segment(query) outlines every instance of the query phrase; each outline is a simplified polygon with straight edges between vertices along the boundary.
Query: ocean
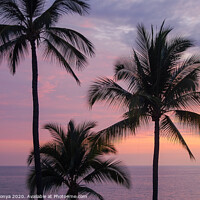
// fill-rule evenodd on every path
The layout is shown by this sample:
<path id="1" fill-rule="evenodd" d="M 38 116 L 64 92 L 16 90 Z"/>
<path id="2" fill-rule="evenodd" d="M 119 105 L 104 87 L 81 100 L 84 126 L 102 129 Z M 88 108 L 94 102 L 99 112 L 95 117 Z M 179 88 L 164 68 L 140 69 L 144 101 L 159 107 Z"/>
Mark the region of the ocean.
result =
<path id="1" fill-rule="evenodd" d="M 200 200 L 200 166 L 159 166 L 159 200 Z M 105 200 L 151 200 L 152 196 L 152 166 L 135 166 L 133 167 L 128 167 L 129 172 L 131 175 L 132 182 L 132 186 L 130 190 L 116 185 L 113 183 L 94 184 L 90 185 L 92 188 L 103 196 Z M 27 167 L 8 167 L 0 166 L 0 199 L 27 199 L 28 191 L 26 187 L 26 181 Z M 67 189 L 63 188 L 57 193 L 61 195 L 66 195 Z M 61 199 L 57 197 L 53 198 L 47 198 L 49 194 L 48 193 L 46 199 Z M 95 200 L 94 198 L 88 197 L 87 200 Z"/>

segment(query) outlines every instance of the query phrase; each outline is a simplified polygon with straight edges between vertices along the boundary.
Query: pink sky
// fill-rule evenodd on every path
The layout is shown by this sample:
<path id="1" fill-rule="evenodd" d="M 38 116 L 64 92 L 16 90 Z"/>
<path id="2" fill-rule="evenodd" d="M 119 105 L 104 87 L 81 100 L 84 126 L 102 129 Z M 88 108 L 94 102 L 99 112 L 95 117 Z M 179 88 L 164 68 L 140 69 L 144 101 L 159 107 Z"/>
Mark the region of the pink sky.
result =
<path id="1" fill-rule="evenodd" d="M 48 132 L 42 129 L 43 125 L 48 122 L 57 122 L 66 125 L 70 119 L 74 119 L 78 123 L 87 120 L 94 120 L 98 122 L 98 126 L 96 130 L 102 129 L 120 120 L 121 110 L 114 110 L 103 104 L 96 104 L 93 109 L 89 110 L 86 99 L 86 92 L 89 86 L 94 79 L 99 76 L 104 76 L 111 77 L 113 74 L 113 65 L 116 59 L 122 56 L 129 56 L 134 43 L 136 33 L 135 28 L 137 23 L 144 22 L 149 28 L 151 23 L 159 26 L 163 19 L 167 18 L 167 23 L 175 27 L 174 33 L 184 35 L 196 39 L 198 44 L 198 40 L 200 28 L 198 24 L 200 17 L 199 10 L 193 9 L 200 6 L 196 1 L 189 1 L 185 7 L 181 4 L 181 0 L 175 2 L 167 1 L 154 2 L 150 5 L 144 1 L 125 1 L 115 0 L 109 1 L 103 0 L 101 5 L 97 6 L 96 1 L 91 2 L 91 15 L 84 17 L 75 16 L 71 17 L 67 16 L 62 19 L 59 25 L 63 27 L 68 27 L 79 31 L 94 43 L 96 51 L 96 56 L 89 60 L 89 64 L 85 70 L 77 73 L 82 83 L 81 87 L 61 68 L 55 63 L 53 64 L 49 61 L 44 60 L 42 54 L 38 50 L 39 77 L 40 117 L 40 138 L 42 144 L 50 139 Z M 0 125 L 1 129 L 0 134 L 0 165 L 25 165 L 28 154 L 32 148 L 31 122 L 32 118 L 31 77 L 31 61 L 29 55 L 25 61 L 22 61 L 15 76 L 10 75 L 7 63 L 2 63 L 0 67 Z M 120 153 L 116 156 L 128 165 L 151 165 L 153 153 L 153 128 L 150 126 L 137 132 L 137 136 L 131 137 L 116 144 Z M 200 136 L 195 135 L 191 136 L 185 131 L 183 135 L 196 158 L 196 162 L 192 162 L 184 149 L 178 144 L 172 144 L 164 139 L 161 140 L 160 165 L 200 165 Z M 200 48 L 197 47 L 192 50 L 197 53 Z M 137 12 L 142 8 L 143 12 Z M 192 9 L 192 13 L 188 11 Z"/>

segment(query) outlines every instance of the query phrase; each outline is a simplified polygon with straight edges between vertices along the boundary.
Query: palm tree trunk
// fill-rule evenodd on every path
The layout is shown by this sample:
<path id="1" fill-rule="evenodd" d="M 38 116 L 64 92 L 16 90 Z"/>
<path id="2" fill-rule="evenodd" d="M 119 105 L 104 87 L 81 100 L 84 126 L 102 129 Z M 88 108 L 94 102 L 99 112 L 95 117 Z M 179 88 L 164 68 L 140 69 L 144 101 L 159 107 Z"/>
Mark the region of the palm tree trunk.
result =
<path id="1" fill-rule="evenodd" d="M 75 198 L 75 196 L 78 197 L 78 191 L 76 186 L 73 187 L 72 185 L 68 190 L 67 194 L 65 194 L 69 196 L 68 198 L 70 200 L 77 200 L 77 198 Z M 72 196 L 74 197 L 69 197 Z"/>
<path id="2" fill-rule="evenodd" d="M 158 199 L 158 169 L 159 153 L 159 118 L 156 118 L 155 120 L 155 124 L 154 141 L 154 148 L 153 165 L 153 198 L 151 199 L 156 200 Z"/>
<path id="3" fill-rule="evenodd" d="M 32 57 L 32 90 L 33 108 L 33 122 L 32 126 L 33 130 L 32 131 L 33 137 L 34 155 L 35 164 L 36 178 L 37 195 L 43 195 L 42 183 L 41 170 L 40 162 L 39 143 L 39 110 L 38 91 L 38 72 L 37 57 L 36 52 L 35 41 L 33 40 L 31 41 Z M 42 199 L 44 198 L 39 198 Z"/>

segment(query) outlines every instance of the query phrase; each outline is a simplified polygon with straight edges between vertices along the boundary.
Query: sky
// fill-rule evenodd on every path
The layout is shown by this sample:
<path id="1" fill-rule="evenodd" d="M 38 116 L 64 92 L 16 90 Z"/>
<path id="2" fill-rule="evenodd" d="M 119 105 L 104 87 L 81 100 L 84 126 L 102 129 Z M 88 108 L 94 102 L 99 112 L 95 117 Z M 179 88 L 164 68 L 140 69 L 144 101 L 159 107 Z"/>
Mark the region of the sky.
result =
<path id="1" fill-rule="evenodd" d="M 144 23 L 148 30 L 152 24 L 156 27 L 160 26 L 163 20 L 166 20 L 166 25 L 170 25 L 174 28 L 170 36 L 180 35 L 191 38 L 195 41 L 196 47 L 192 48 L 188 53 L 198 54 L 200 42 L 199 40 L 200 30 L 200 11 L 199 13 L 200 2 L 193 0 L 148 0 L 90 0 L 91 9 L 89 15 L 84 16 L 72 15 L 66 15 L 60 21 L 57 26 L 71 28 L 80 32 L 90 40 L 95 45 L 95 57 L 89 59 L 87 67 L 82 72 L 76 72 L 81 81 L 81 87 L 77 85 L 73 78 L 56 63 L 44 59 L 42 53 L 38 49 L 39 81 L 40 123 L 40 138 L 41 144 L 51 140 L 49 133 L 43 129 L 44 124 L 51 122 L 55 122 L 61 124 L 65 127 L 71 118 L 77 123 L 90 120 L 97 121 L 98 125 L 96 131 L 100 130 L 118 121 L 121 119 L 122 110 L 115 110 L 110 108 L 104 104 L 97 104 L 90 110 L 87 101 L 87 92 L 90 85 L 95 78 L 103 76 L 112 77 L 113 73 L 113 67 L 117 59 L 126 56 L 130 56 L 132 48 L 135 46 L 136 32 L 136 27 L 138 23 Z M 27 157 L 32 148 L 32 109 L 31 86 L 31 57 L 30 54 L 20 64 L 15 75 L 11 75 L 6 62 L 0 63 L 0 165 L 26 165 Z M 122 160 L 125 165 L 151 165 L 153 154 L 153 126 L 149 125 L 138 130 L 135 136 L 128 137 L 115 143 L 118 150 L 116 158 Z M 178 144 L 174 144 L 161 137 L 160 165 L 200 165 L 200 136 L 182 128 L 181 130 L 185 139 L 196 158 L 196 161 L 191 161 L 185 150 Z M 48 5 L 53 2 L 49 0 Z"/>

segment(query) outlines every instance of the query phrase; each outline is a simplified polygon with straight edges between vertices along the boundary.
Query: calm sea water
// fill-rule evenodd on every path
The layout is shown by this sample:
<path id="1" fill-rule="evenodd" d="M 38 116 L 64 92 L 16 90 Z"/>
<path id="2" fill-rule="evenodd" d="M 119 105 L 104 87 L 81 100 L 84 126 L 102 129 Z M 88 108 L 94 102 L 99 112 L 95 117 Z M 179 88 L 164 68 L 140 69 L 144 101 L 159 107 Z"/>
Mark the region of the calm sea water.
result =
<path id="1" fill-rule="evenodd" d="M 200 200 L 200 167 L 194 166 L 196 167 L 184 167 L 160 166 L 159 171 L 159 200 Z M 128 167 L 132 180 L 132 187 L 130 190 L 117 186 L 114 184 L 104 184 L 92 185 L 91 187 L 101 194 L 102 194 L 105 200 L 151 200 L 152 190 L 152 185 L 151 181 L 152 177 L 152 168 L 149 166 L 140 166 L 135 167 Z M 0 199 L 6 199 L 1 195 L 17 195 L 17 194 L 26 196 L 28 193 L 25 182 L 27 171 L 27 167 L 0 167 Z M 65 194 L 66 190 L 62 189 L 58 194 Z M 92 200 L 95 198 L 87 198 L 87 200 Z"/>

